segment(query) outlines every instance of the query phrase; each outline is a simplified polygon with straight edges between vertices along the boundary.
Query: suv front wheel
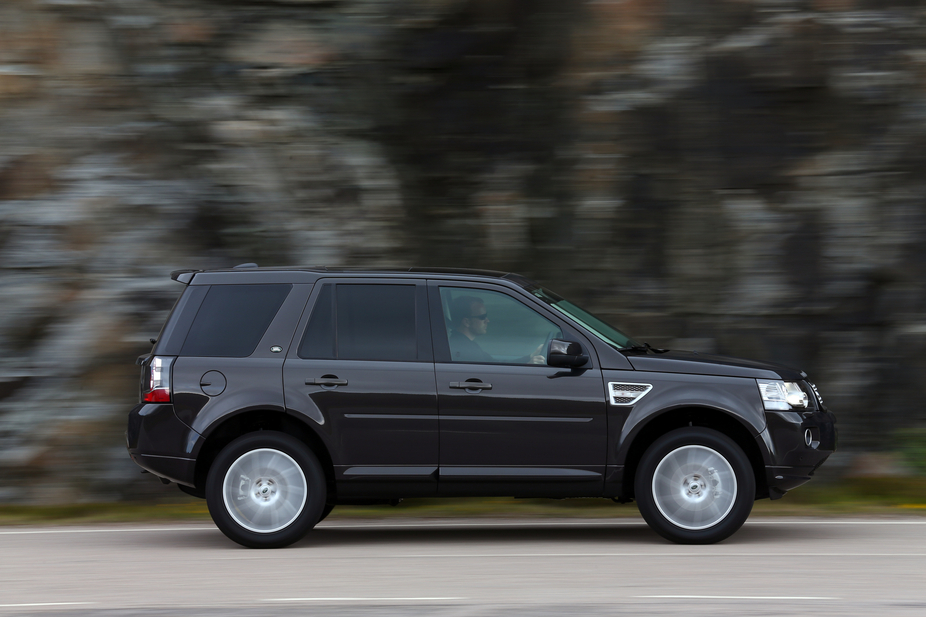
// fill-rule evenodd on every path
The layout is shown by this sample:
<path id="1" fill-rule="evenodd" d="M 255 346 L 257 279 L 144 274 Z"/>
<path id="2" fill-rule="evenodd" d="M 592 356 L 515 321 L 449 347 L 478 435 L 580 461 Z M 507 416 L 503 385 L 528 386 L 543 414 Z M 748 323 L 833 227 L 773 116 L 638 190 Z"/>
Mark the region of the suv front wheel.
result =
<path id="1" fill-rule="evenodd" d="M 228 444 L 218 455 L 209 471 L 206 484 L 206 499 L 211 516 L 221 531 L 233 541 L 250 548 L 276 548 L 289 545 L 301 539 L 320 519 L 326 502 L 326 487 L 324 473 L 316 457 L 302 442 L 287 434 L 271 431 L 260 431 L 242 436 Z"/>
<path id="2" fill-rule="evenodd" d="M 669 432 L 655 441 L 643 455 L 635 476 L 635 494 L 641 514 L 650 527 L 662 536 L 674 542 L 686 544 L 709 544 L 725 539 L 739 529 L 748 517 L 755 499 L 755 478 L 749 461 L 741 448 L 726 435 L 707 428 L 689 427 Z"/>

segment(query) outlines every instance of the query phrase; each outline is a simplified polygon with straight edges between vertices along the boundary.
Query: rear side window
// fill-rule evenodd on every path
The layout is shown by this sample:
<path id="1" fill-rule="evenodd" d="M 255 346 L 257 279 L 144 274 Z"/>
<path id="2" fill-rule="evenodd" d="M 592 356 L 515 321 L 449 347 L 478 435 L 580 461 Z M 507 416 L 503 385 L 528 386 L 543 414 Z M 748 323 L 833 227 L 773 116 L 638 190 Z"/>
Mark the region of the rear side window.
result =
<path id="1" fill-rule="evenodd" d="M 336 291 L 333 298 L 331 284 L 321 290 L 299 349 L 299 356 L 303 358 L 320 359 L 402 361 L 418 360 L 416 326 L 416 287 L 412 285 L 364 285 L 342 284 L 335 287 Z"/>
<path id="2" fill-rule="evenodd" d="M 259 285 L 215 285 L 210 288 L 195 318 L 181 350 L 181 355 L 207 357 L 246 357 L 252 354 L 292 288 L 290 284 Z"/>

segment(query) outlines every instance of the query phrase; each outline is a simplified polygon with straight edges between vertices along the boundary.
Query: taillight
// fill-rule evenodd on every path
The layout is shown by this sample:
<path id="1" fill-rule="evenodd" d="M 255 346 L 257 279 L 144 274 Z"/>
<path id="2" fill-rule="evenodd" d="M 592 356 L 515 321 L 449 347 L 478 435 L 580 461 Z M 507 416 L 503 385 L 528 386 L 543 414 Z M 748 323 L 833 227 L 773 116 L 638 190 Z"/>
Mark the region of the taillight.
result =
<path id="1" fill-rule="evenodd" d="M 170 374 L 172 365 L 174 358 L 170 357 L 154 356 L 148 366 L 148 375 L 147 384 L 144 384 L 144 390 L 142 394 L 143 402 L 166 403 L 171 402 Z"/>

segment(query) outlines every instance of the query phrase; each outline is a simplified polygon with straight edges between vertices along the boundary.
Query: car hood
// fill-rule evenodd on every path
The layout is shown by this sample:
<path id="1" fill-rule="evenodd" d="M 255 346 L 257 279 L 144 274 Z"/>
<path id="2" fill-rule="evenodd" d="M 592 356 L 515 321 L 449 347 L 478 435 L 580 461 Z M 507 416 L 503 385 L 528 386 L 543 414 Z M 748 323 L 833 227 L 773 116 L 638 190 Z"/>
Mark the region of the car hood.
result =
<path id="1" fill-rule="evenodd" d="M 640 355 L 628 354 L 627 358 L 635 370 L 671 373 L 676 373 L 768 379 L 781 379 L 789 381 L 798 381 L 806 378 L 806 374 L 798 370 L 782 365 L 771 363 L 724 356 L 704 354 L 696 352 L 672 350 L 664 353 Z"/>

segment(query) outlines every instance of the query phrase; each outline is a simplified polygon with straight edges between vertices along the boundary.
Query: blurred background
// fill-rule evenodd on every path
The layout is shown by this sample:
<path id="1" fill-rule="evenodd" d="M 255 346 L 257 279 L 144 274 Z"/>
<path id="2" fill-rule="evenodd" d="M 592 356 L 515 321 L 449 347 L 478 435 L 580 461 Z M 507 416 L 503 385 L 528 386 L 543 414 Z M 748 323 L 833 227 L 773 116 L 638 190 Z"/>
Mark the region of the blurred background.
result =
<path id="1" fill-rule="evenodd" d="M 265 265 L 455 266 L 511 270 L 529 276 L 653 345 L 779 361 L 806 370 L 839 418 L 840 450 L 822 470 L 830 482 L 867 476 L 916 485 L 926 472 L 926 236 L 926 8 L 915 0 L 4 0 L 0 4 L 0 504 L 50 504 L 148 499 L 169 491 L 133 466 L 124 449 L 125 416 L 137 400 L 137 355 L 147 352 L 182 287 L 167 276 L 172 269 L 226 267 L 249 261 Z"/>

